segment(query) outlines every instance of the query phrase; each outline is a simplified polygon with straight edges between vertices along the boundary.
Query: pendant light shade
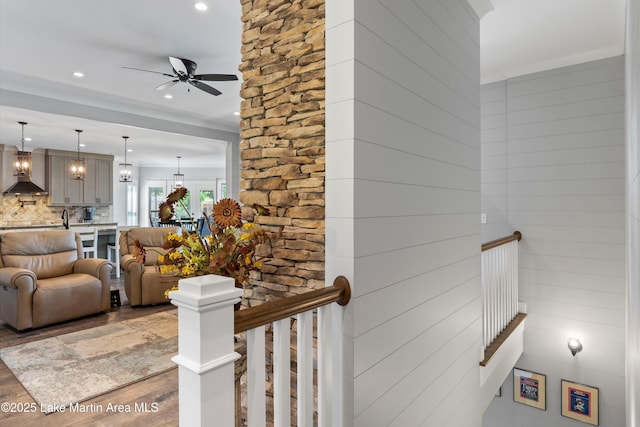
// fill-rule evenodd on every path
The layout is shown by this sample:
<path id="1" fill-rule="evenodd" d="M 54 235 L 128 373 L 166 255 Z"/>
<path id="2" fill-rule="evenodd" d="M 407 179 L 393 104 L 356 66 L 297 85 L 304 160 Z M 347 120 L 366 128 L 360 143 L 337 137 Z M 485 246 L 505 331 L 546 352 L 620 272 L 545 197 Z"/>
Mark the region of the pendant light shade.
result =
<path id="1" fill-rule="evenodd" d="M 24 177 L 29 178 L 31 175 L 32 166 L 32 162 L 31 153 L 24 150 L 24 144 L 25 140 L 24 135 L 24 126 L 28 123 L 24 122 L 18 122 L 22 127 L 21 150 L 16 151 L 15 160 L 13 164 L 14 176 L 20 177 Z"/>
<path id="2" fill-rule="evenodd" d="M 77 149 L 77 158 L 71 161 L 70 171 L 71 179 L 78 180 L 84 180 L 86 173 L 86 167 L 84 159 L 80 159 L 80 133 L 84 132 L 81 130 L 76 130 L 78 136 Z"/>
<path id="3" fill-rule="evenodd" d="M 175 188 L 183 187 L 184 183 L 184 174 L 180 174 L 180 160 L 181 156 L 177 156 L 178 162 L 178 172 L 173 175 L 174 179 L 174 184 Z"/>
<path id="4" fill-rule="evenodd" d="M 120 182 L 132 182 L 132 165 L 129 163 L 127 163 L 127 144 L 128 136 L 123 136 L 125 146 L 124 163 L 120 163 L 119 166 Z"/>

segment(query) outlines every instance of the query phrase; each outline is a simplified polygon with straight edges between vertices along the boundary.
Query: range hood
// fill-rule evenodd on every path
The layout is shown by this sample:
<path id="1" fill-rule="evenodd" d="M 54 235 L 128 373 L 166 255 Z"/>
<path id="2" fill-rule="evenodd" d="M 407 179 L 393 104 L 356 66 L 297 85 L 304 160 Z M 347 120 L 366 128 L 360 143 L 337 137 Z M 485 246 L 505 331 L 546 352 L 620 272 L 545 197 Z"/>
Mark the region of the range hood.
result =
<path id="1" fill-rule="evenodd" d="M 32 196 L 46 195 L 49 193 L 32 182 L 28 176 L 18 176 L 16 183 L 3 192 L 3 195 L 34 195 Z"/>

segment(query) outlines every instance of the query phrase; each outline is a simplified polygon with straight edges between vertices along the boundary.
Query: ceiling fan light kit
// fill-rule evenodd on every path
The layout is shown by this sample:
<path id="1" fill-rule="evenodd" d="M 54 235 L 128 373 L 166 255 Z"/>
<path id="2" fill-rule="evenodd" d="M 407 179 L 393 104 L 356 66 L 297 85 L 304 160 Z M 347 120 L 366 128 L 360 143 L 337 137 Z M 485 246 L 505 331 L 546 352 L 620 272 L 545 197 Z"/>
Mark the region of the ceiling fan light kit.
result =
<path id="1" fill-rule="evenodd" d="M 212 95 L 217 96 L 222 93 L 217 89 L 207 84 L 202 81 L 235 81 L 239 78 L 234 74 L 196 74 L 197 65 L 194 61 L 187 59 L 169 56 L 169 61 L 172 67 L 173 74 L 129 67 L 122 67 L 128 69 L 159 74 L 172 78 L 173 79 L 156 87 L 156 90 L 161 91 L 171 87 L 180 82 L 186 83 Z"/>

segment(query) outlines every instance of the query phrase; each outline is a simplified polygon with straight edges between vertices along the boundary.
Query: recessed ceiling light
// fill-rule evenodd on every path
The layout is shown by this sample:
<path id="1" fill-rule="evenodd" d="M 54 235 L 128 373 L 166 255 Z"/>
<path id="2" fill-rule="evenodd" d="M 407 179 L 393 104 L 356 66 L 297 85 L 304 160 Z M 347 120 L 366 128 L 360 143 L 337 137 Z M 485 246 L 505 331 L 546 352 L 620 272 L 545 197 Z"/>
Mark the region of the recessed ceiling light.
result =
<path id="1" fill-rule="evenodd" d="M 194 7 L 199 11 L 206 11 L 208 8 L 207 4 L 206 4 L 202 2 L 199 2 L 194 5 Z"/>
<path id="2" fill-rule="evenodd" d="M 133 152 L 133 150 L 129 148 L 128 147 L 127 152 Z"/>
<path id="3" fill-rule="evenodd" d="M 240 114 L 240 112 L 235 112 L 233 113 L 235 116 L 239 116 Z"/>
<path id="4" fill-rule="evenodd" d="M 168 99 L 172 99 L 174 97 L 170 94 L 166 94 L 165 93 L 164 98 Z"/>
<path id="5" fill-rule="evenodd" d="M 82 147 L 86 147 L 86 144 L 82 143 L 80 143 L 79 146 Z"/>
<path id="6" fill-rule="evenodd" d="M 75 71 L 74 73 L 73 71 L 73 76 L 79 78 L 80 78 L 84 77 L 84 73 L 83 73 L 79 71 Z"/>
<path id="7" fill-rule="evenodd" d="M 32 141 L 32 138 L 28 137 L 26 137 L 24 138 L 26 142 L 28 142 Z"/>

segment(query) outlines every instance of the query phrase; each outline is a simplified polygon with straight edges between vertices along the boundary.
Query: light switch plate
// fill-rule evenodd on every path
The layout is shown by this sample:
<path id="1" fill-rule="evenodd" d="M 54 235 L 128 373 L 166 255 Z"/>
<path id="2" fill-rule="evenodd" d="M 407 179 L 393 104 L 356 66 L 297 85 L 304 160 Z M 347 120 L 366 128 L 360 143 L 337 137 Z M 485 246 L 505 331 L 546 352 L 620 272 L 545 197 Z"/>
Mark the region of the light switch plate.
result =
<path id="1" fill-rule="evenodd" d="M 487 222 L 487 214 L 485 213 L 481 213 L 481 224 L 486 224 Z"/>

